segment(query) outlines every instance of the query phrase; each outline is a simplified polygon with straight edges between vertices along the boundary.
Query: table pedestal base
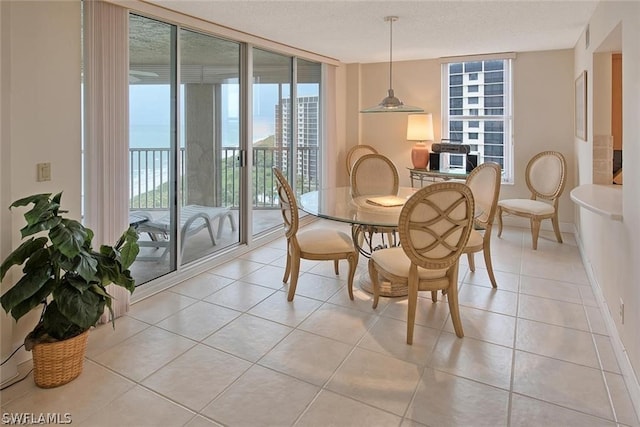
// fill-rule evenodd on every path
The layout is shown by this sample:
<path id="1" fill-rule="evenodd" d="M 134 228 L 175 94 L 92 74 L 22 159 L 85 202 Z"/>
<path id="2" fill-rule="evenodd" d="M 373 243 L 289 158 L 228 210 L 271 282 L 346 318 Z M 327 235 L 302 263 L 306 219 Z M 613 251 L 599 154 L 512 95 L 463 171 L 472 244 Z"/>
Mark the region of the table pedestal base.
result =
<path id="1" fill-rule="evenodd" d="M 395 284 L 385 280 L 380 282 L 380 296 L 389 297 L 402 297 L 407 295 L 408 291 L 406 285 Z M 369 293 L 373 294 L 373 286 L 368 273 L 363 273 L 357 278 L 358 286 L 365 291 Z"/>

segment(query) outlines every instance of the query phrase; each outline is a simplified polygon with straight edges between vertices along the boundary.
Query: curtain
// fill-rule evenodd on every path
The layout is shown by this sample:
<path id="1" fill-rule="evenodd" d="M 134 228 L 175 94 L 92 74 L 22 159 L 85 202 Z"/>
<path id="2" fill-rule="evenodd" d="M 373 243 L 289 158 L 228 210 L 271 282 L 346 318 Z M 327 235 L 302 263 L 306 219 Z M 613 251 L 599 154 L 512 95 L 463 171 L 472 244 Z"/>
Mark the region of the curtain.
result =
<path id="1" fill-rule="evenodd" d="M 102 1 L 83 1 L 84 13 L 84 64 L 84 169 L 85 224 L 94 231 L 94 245 L 106 244 L 113 245 L 128 226 L 128 90 L 128 10 Z M 113 306 L 114 314 L 117 318 L 127 312 L 130 304 L 129 291 L 118 286 L 110 285 L 107 291 L 114 297 Z M 108 312 L 100 320 L 108 322 Z"/>
<path id="2" fill-rule="evenodd" d="M 321 180 L 322 188 L 327 188 L 336 186 L 338 172 L 336 168 L 337 160 L 337 154 L 339 150 L 337 138 L 336 97 L 336 66 L 322 63 L 322 109 L 323 126 L 322 130 L 324 136 L 323 140 L 322 155 L 322 176 Z"/>

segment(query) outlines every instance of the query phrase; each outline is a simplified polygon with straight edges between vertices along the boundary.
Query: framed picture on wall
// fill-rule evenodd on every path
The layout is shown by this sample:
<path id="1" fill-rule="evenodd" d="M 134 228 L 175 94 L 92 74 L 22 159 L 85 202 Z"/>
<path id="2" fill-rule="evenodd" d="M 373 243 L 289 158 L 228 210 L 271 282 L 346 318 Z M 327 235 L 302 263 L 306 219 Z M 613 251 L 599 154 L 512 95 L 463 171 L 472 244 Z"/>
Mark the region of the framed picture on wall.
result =
<path id="1" fill-rule="evenodd" d="M 575 82 L 575 136 L 585 141 L 587 140 L 587 73 L 585 69 L 578 77 Z"/>

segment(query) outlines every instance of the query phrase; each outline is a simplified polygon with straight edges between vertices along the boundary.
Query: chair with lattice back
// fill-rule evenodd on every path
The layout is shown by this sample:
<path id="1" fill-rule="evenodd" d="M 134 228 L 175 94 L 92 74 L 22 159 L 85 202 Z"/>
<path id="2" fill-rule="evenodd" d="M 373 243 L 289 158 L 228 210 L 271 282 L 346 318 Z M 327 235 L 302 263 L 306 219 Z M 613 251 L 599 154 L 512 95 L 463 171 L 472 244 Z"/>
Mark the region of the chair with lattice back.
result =
<path id="1" fill-rule="evenodd" d="M 380 278 L 408 287 L 407 343 L 412 345 L 417 303 L 418 291 L 446 292 L 448 303 L 455 332 L 459 338 L 464 335 L 458 307 L 458 273 L 459 259 L 468 241 L 473 224 L 474 208 L 473 195 L 469 187 L 462 183 L 452 182 L 439 182 L 421 189 L 408 199 L 401 211 L 399 223 L 400 246 L 373 252 L 368 265 L 374 292 L 373 308 L 377 307 L 380 291 Z"/>

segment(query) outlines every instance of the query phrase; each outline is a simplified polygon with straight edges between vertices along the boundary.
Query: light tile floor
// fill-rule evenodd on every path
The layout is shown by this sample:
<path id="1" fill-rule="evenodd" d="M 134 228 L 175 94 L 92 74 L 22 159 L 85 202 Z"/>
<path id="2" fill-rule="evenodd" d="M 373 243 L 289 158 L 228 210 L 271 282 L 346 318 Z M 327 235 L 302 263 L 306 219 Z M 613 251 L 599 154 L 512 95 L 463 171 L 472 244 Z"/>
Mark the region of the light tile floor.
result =
<path id="1" fill-rule="evenodd" d="M 87 426 L 330 426 L 640 426 L 573 237 L 565 234 L 565 244 L 557 244 L 550 233 L 542 233 L 537 252 L 531 249 L 529 230 L 508 228 L 501 239 L 492 238 L 492 249 L 499 289 L 491 289 L 481 255 L 476 255 L 477 272 L 469 272 L 466 257 L 461 260 L 460 304 L 465 336 L 462 340 L 454 335 L 446 301 L 431 302 L 429 293 L 420 298 L 413 346 L 406 345 L 406 298 L 382 299 L 377 311 L 371 308 L 371 296 L 356 287 L 354 301 L 349 301 L 345 284 L 346 265 L 342 265 L 340 278 L 334 275 L 332 263 L 303 261 L 297 296 L 292 303 L 286 301 L 287 286 L 281 283 L 285 262 L 285 246 L 283 238 L 134 305 L 128 315 L 117 320 L 115 330 L 106 325 L 91 332 L 84 374 L 70 384 L 52 390 L 37 389 L 30 378 L 2 392 L 2 413 L 71 413 L 74 425 Z M 366 259 L 360 258 L 359 275 L 366 275 Z M 330 222 L 322 226 L 342 227 Z"/>

